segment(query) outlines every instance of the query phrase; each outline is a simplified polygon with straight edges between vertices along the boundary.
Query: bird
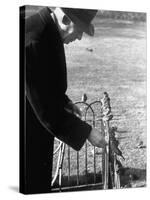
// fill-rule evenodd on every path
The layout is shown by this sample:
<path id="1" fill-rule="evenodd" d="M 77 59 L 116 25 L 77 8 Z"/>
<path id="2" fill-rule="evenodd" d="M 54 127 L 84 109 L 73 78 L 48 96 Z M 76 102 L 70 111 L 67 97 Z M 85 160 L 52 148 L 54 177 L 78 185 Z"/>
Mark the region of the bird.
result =
<path id="1" fill-rule="evenodd" d="M 137 144 L 136 148 L 144 148 L 145 147 L 143 141 L 140 141 L 138 145 Z"/>
<path id="2" fill-rule="evenodd" d="M 91 48 L 86 48 L 87 51 L 92 52 L 93 52 L 93 49 Z"/>
<path id="3" fill-rule="evenodd" d="M 85 92 L 82 96 L 81 100 L 82 102 L 86 102 L 87 100 L 87 96 Z"/>
<path id="4" fill-rule="evenodd" d="M 118 147 L 116 143 L 115 141 L 114 143 L 113 139 L 111 142 L 110 140 L 110 147 L 111 151 L 115 153 L 119 156 L 123 158 L 123 160 L 125 160 L 124 156 L 123 156 L 121 151 Z"/>

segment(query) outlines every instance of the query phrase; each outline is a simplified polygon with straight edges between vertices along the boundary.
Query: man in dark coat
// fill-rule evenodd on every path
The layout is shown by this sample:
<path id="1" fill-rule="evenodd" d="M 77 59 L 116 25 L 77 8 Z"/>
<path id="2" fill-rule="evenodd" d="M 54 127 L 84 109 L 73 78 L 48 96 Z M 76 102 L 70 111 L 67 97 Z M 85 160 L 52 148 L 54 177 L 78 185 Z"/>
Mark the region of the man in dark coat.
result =
<path id="1" fill-rule="evenodd" d="M 67 77 L 65 56 L 63 43 L 67 44 L 77 39 L 81 40 L 83 31 L 92 36 L 94 35 L 94 28 L 91 22 L 97 11 L 93 10 L 72 9 L 64 8 L 57 8 L 53 13 L 47 6 L 35 14 L 27 18 L 21 18 L 21 22 L 25 24 L 25 66 L 26 96 L 25 109 L 26 117 L 25 121 L 26 125 L 26 129 L 24 135 L 24 145 L 23 150 L 25 155 L 24 158 L 24 168 L 21 172 L 21 183 L 20 191 L 24 193 L 33 193 L 50 192 L 52 166 L 54 137 L 56 137 L 64 142 L 76 150 L 80 150 L 87 138 L 94 146 L 101 147 L 105 146 L 105 140 L 99 131 L 81 120 L 77 115 L 80 115 L 80 111 L 66 95 L 67 85 Z"/>

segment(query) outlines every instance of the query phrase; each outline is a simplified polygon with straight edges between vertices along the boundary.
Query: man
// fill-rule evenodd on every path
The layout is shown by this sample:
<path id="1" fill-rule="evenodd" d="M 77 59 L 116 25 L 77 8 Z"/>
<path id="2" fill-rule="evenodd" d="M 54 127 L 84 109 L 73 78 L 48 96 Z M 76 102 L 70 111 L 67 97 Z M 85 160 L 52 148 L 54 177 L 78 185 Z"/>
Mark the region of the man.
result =
<path id="1" fill-rule="evenodd" d="M 80 150 L 87 138 L 91 144 L 98 147 L 104 147 L 105 143 L 104 137 L 102 135 L 99 131 L 81 120 L 77 115 L 80 116 L 80 111 L 76 105 L 70 100 L 66 94 L 67 86 L 67 80 L 66 63 L 63 44 L 68 44 L 76 39 L 81 40 L 83 33 L 84 32 L 91 36 L 94 36 L 94 28 L 91 22 L 95 16 L 97 11 L 95 10 L 89 10 L 65 8 L 56 8 L 53 12 L 47 7 L 41 10 L 37 13 L 27 18 L 21 18 L 21 22 L 25 24 L 25 58 L 26 94 L 26 103 L 25 107 L 26 117 L 26 130 L 24 138 L 24 144 L 23 151 L 25 152 L 24 161 L 24 169 L 21 169 L 21 183 L 20 191 L 24 193 L 33 193 L 50 192 L 52 165 L 54 136 L 56 137 L 78 151 Z"/>

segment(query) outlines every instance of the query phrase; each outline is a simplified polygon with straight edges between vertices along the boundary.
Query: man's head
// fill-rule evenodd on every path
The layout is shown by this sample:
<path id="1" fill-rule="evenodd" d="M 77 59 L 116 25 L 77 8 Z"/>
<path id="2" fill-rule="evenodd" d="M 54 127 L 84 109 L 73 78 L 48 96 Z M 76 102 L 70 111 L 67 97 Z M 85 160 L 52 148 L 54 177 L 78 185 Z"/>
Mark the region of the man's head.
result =
<path id="1" fill-rule="evenodd" d="M 95 35 L 94 34 L 94 28 L 92 24 L 91 23 L 92 20 L 95 16 L 97 12 L 97 10 L 78 9 L 68 8 L 56 8 L 54 12 L 56 16 L 57 20 L 58 27 L 64 43 L 68 44 L 68 43 L 73 41 L 77 39 L 80 40 L 81 40 L 83 33 L 84 32 L 91 36 Z"/>

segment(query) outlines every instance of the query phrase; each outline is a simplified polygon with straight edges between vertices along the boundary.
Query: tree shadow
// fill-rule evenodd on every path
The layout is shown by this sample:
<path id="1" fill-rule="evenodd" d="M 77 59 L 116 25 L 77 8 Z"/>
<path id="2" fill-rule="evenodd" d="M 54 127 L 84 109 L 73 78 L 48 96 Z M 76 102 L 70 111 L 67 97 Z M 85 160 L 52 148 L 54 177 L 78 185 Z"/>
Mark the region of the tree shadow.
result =
<path id="1" fill-rule="evenodd" d="M 86 185 L 88 186 L 83 189 L 84 188 L 76 189 L 77 190 L 92 190 L 103 189 L 103 187 L 99 185 L 96 184 L 101 183 L 102 183 L 102 176 L 101 172 L 100 172 L 96 174 L 96 178 L 94 179 L 94 173 L 89 173 L 81 175 L 77 178 L 77 176 L 76 175 L 70 176 L 69 183 L 68 180 L 68 176 L 63 176 L 62 179 L 62 187 L 77 186 L 77 184 L 80 185 Z M 146 185 L 146 171 L 145 169 L 127 168 L 121 168 L 120 171 L 120 182 L 121 188 L 127 188 L 136 187 L 137 184 L 137 187 L 145 187 Z M 55 183 L 54 188 L 57 188 L 59 184 L 58 183 L 58 177 Z M 92 184 L 93 185 L 89 187 L 88 184 Z M 138 183 L 135 185 L 136 181 Z M 95 180 L 95 182 L 93 181 Z"/>
<path id="2" fill-rule="evenodd" d="M 146 169 L 130 168 L 122 168 L 121 171 L 120 176 L 121 186 L 124 187 L 133 187 L 134 183 L 138 182 L 137 183 L 137 187 L 138 187 L 142 186 L 140 187 L 146 186 Z M 143 183 L 144 181 L 144 185 Z"/>

